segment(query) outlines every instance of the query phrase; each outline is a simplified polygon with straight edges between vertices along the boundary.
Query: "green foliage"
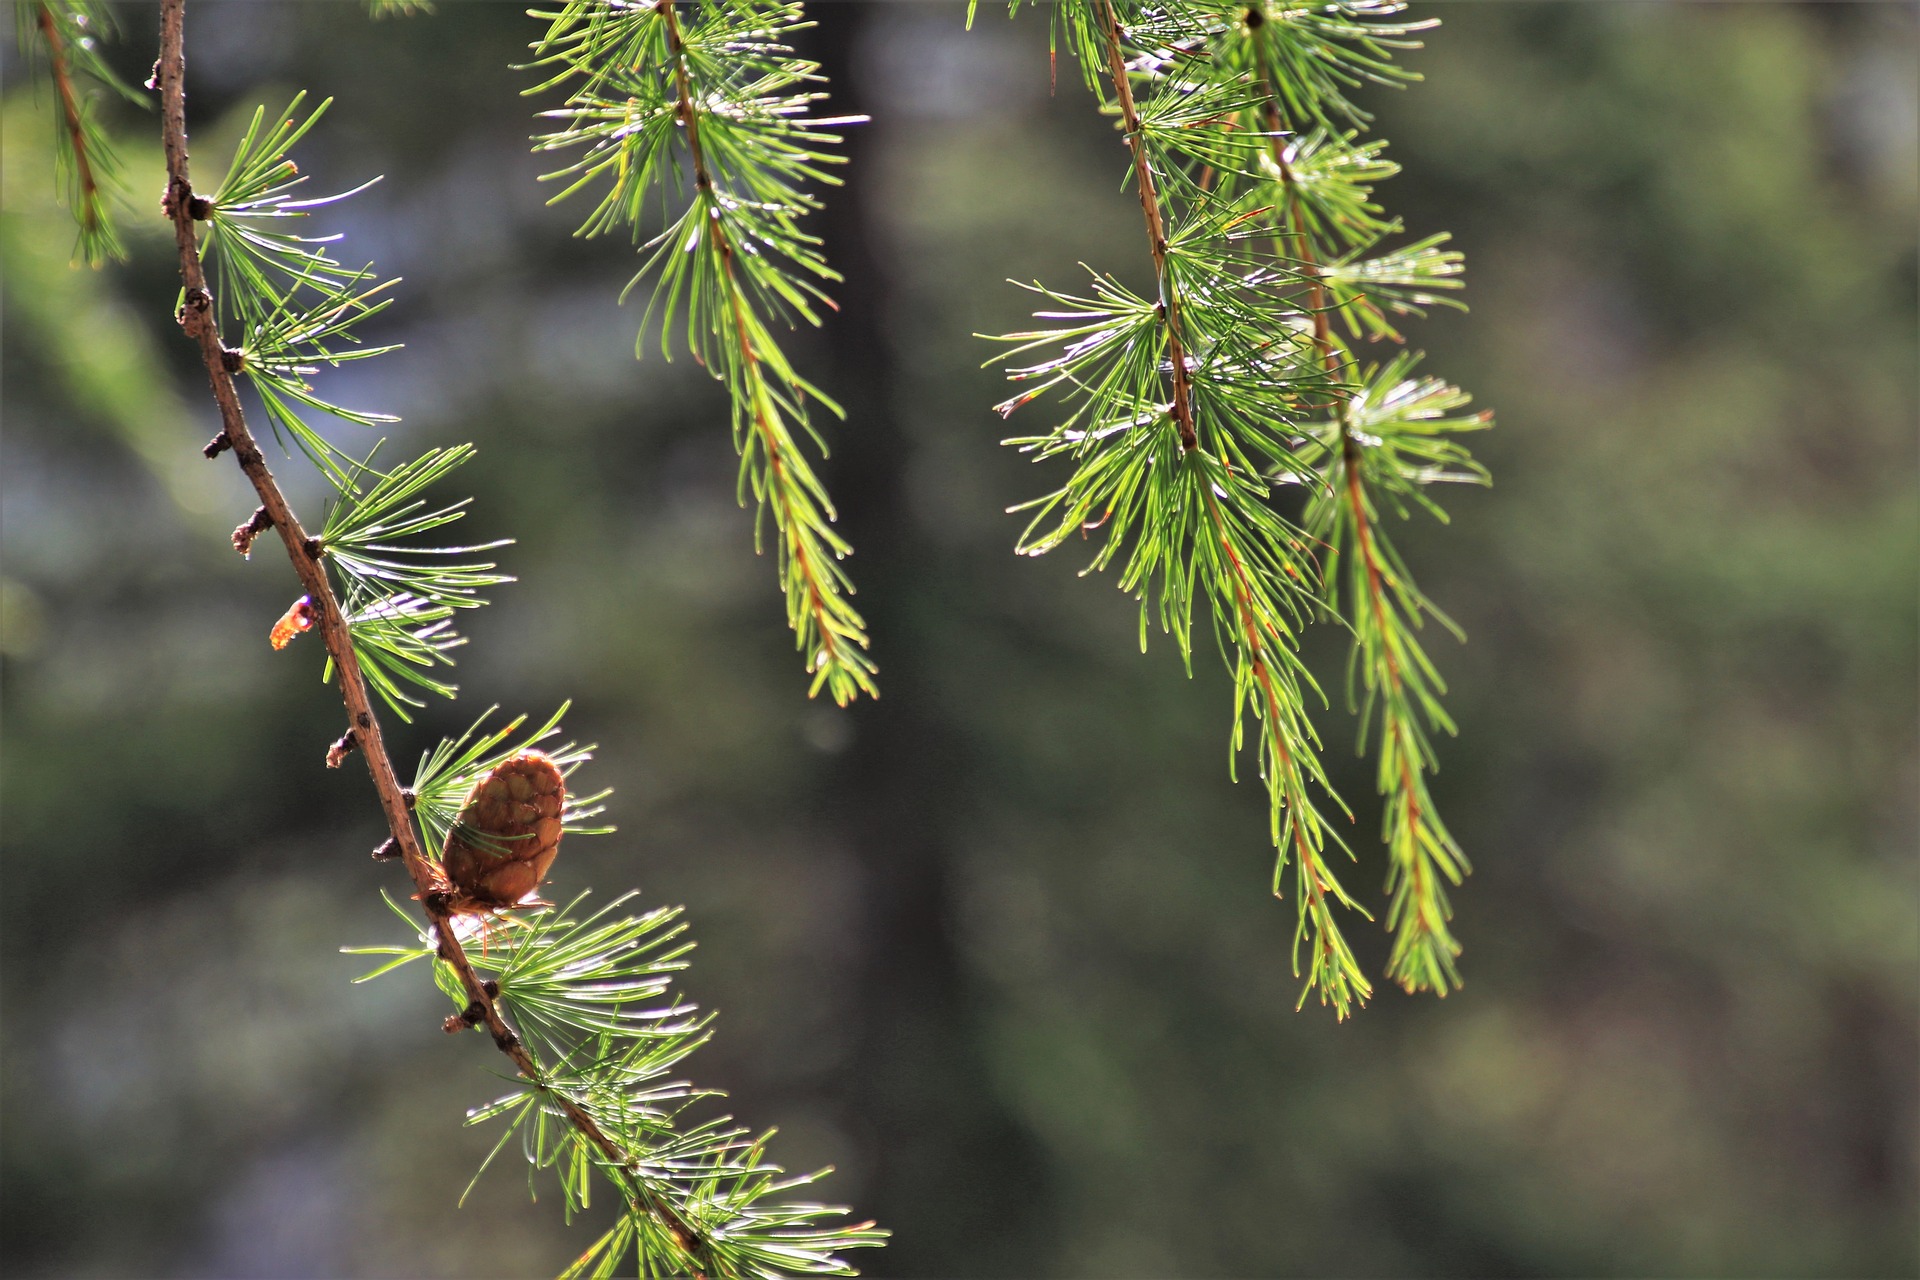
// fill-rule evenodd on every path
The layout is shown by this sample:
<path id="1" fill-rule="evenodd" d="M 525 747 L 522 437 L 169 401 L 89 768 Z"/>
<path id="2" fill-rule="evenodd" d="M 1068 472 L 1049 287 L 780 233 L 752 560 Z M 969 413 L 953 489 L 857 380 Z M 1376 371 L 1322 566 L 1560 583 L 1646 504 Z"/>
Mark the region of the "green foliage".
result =
<path id="1" fill-rule="evenodd" d="M 496 573 L 492 562 L 448 563 L 443 557 L 466 555 L 512 545 L 509 538 L 473 546 L 421 547 L 402 541 L 463 519 L 470 499 L 463 499 L 430 512 L 416 495 L 470 459 L 475 451 L 470 444 L 445 449 L 434 449 L 384 475 L 371 469 L 371 457 L 361 470 L 372 481 L 364 491 L 351 491 L 331 507 L 319 538 L 329 561 L 351 589 L 370 595 L 384 589 L 399 590 L 454 607 L 474 607 L 484 603 L 475 593 L 481 589 L 514 580 Z"/>
<path id="2" fill-rule="evenodd" d="M 112 71 L 103 57 L 101 44 L 117 32 L 111 9 L 90 0 L 35 0 L 15 5 L 16 46 L 23 50 L 34 50 L 45 63 L 58 104 L 55 154 L 68 206 L 79 228 L 75 257 L 93 267 L 128 257 L 115 223 L 114 206 L 126 204 L 126 191 L 119 157 L 98 116 L 93 88 L 108 90 L 143 108 L 147 101 Z"/>
<path id="3" fill-rule="evenodd" d="M 716 1040 L 678 1073 L 730 1089 L 746 1122 L 781 1124 L 774 1160 L 844 1170 L 822 1186 L 897 1230 L 862 1269 L 893 1275 L 1912 1274 L 1919 941 L 1914 786 L 1916 652 L 1915 233 L 1911 6 L 1451 4 L 1408 93 L 1356 95 L 1407 172 L 1374 195 L 1417 232 L 1448 228 L 1470 257 L 1472 316 L 1400 325 L 1432 373 L 1526 427 L 1462 438 L 1503 483 L 1447 501 L 1449 528 L 1379 514 L 1427 594 L 1473 635 L 1465 648 L 1423 631 L 1462 736 L 1443 738 L 1432 794 L 1477 873 L 1454 898 L 1468 989 L 1442 1002 L 1390 1000 L 1353 1026 L 1286 1014 L 1285 909 L 1259 895 L 1262 806 L 1220 769 L 1225 690 L 1191 698 L 1170 650 L 1132 658 L 1133 600 L 1014 555 L 1000 508 L 1062 483 L 984 446 L 979 406 L 1000 398 L 958 330 L 1026 328 L 1008 274 L 1085 293 L 1082 259 L 1149 293 L 1138 211 L 1068 66 L 1049 96 L 1044 6 L 966 46 L 954 7 L 847 4 L 809 11 L 877 69 L 966 66 L 992 96 L 894 75 L 868 109 L 891 116 L 845 173 L 881 252 L 834 292 L 906 302 L 850 430 L 914 459 L 835 495 L 885 672 L 944 673 L 869 716 L 840 755 L 807 748 L 760 563 L 735 575 L 701 508 L 651 492 L 689 426 L 685 358 L 583 378 L 586 349 L 410 342 L 377 381 L 428 390 L 380 457 L 472 438 L 483 454 L 454 478 L 477 514 L 447 541 L 518 537 L 509 568 L 540 592 L 537 661 L 505 661 L 481 683 L 463 649 L 451 723 L 399 734 L 404 769 L 492 702 L 543 712 L 574 692 L 568 728 L 613 746 L 576 779 L 618 785 L 628 837 L 563 847 L 558 900 L 644 885 L 638 908 L 684 902 L 701 947 L 676 990 L 721 1013 Z M 510 1148 L 461 1212 L 452 1205 L 499 1128 L 455 1129 L 464 1109 L 501 1093 L 485 1040 L 442 1036 L 424 967 L 363 989 L 338 943 L 412 941 L 368 890 L 361 781 L 313 774 L 331 703 L 261 644 L 208 646 L 239 607 L 264 622 L 286 602 L 271 537 L 244 567 L 219 538 L 241 516 L 227 467 L 200 458 L 205 388 L 154 285 L 156 160 L 118 131 L 139 210 L 121 225 L 138 270 L 71 270 L 72 221 L 52 197 L 55 98 L 15 76 L 5 143 L 5 691 L 8 894 L 2 1251 L 22 1274 L 555 1274 L 618 1217 L 601 1186 L 590 1225 L 564 1229 L 551 1189 L 529 1204 Z M 515 255 L 506 271 L 455 203 L 488 198 L 526 133 L 484 68 L 528 19 L 460 4 L 429 26 L 363 23 L 354 5 L 261 5 L 195 60 L 339 96 L 296 158 L 316 176 L 431 183 L 368 221 L 402 220 L 408 282 L 382 327 L 577 313 L 581 251 L 522 201 L 487 205 Z M 1355 718 L 1318 714 L 1328 773 L 1358 813 L 1356 895 L 1379 915 L 1371 759 L 1348 760 Z M 215 181 L 252 105 L 234 121 L 200 110 L 193 157 Z M 1329 626 L 1306 634 L 1310 665 L 1336 701 L 1347 637 Z M 899 855 L 939 876 L 940 896 L 889 900 Z M 336 130 L 413 160 L 319 160 Z M 1348 931 L 1377 986 L 1389 935 Z M 862 328 L 834 323 L 820 346 L 851 364 Z M 206 497 L 160 482 L 161 441 Z M 239 8 L 189 5 L 198 31 Z M 134 453 L 111 405 L 155 445 Z"/>
<path id="4" fill-rule="evenodd" d="M 800 4 L 765 0 L 717 0 L 691 8 L 683 24 L 671 2 L 624 5 L 573 0 L 556 10 L 535 13 L 549 23 L 533 65 L 548 77 L 530 93 L 566 88 L 565 106 L 541 113 L 558 127 L 535 138 L 538 152 L 580 152 L 569 164 L 545 177 L 566 182 L 555 202 L 600 183 L 606 189 L 578 233 L 590 237 L 626 228 L 648 256 L 627 291 L 653 278 L 647 321 L 658 311 L 663 355 L 671 356 L 672 333 L 680 326 L 689 351 L 729 390 L 740 467 L 739 498 L 757 504 L 756 543 L 761 522 L 771 517 L 790 626 L 812 676 L 810 695 L 825 687 L 838 704 L 877 693 L 864 622 L 851 603 L 852 582 L 840 562 L 852 549 L 833 529 L 834 507 L 798 440 L 826 446 L 810 420 L 809 401 L 841 417 L 841 408 L 795 370 L 774 336 L 773 325 L 820 324 L 820 308 L 833 306 L 823 286 L 839 279 L 797 220 L 819 206 L 811 185 L 837 184 L 834 129 L 855 121 L 811 117 L 819 67 L 795 55 L 786 41 L 805 27 Z M 649 237 L 651 201 L 657 201 L 664 227 Z"/>
<path id="5" fill-rule="evenodd" d="M 1466 394 L 1435 379 L 1412 379 L 1415 357 L 1403 355 L 1360 373 L 1361 385 L 1333 423 L 1318 424 L 1311 437 L 1322 449 L 1325 484 L 1314 488 L 1306 525 L 1328 549 L 1325 578 L 1328 603 L 1343 607 L 1355 634 L 1349 680 L 1358 672 L 1363 743 L 1371 730 L 1377 761 L 1377 788 L 1387 801 L 1382 830 L 1390 854 L 1387 925 L 1395 934 L 1387 972 L 1409 990 L 1446 991 L 1461 981 L 1453 961 L 1460 949 L 1447 926 L 1451 915 L 1444 884 L 1460 884 L 1468 861 L 1434 809 L 1425 777 L 1438 767 L 1427 727 L 1453 734 L 1454 726 L 1439 700 L 1446 686 L 1418 640 L 1418 631 L 1429 616 L 1457 635 L 1459 630 L 1419 590 L 1379 524 L 1380 506 L 1387 503 L 1404 519 L 1414 504 L 1445 520 L 1424 490 L 1428 484 L 1447 481 L 1483 482 L 1486 476 L 1451 435 L 1488 426 L 1486 415 L 1447 416 L 1467 402 Z"/>
<path id="6" fill-rule="evenodd" d="M 332 253 L 339 236 L 305 236 L 293 229 L 318 210 L 365 190 L 372 182 L 335 196 L 295 199 L 307 179 L 289 153 L 323 116 L 331 99 L 302 115 L 302 91 L 269 123 L 264 107 L 255 111 L 222 181 L 197 213 L 214 288 L 216 318 L 240 328 L 240 344 L 227 348 L 227 360 L 251 385 L 278 440 L 313 462 L 335 494 L 316 546 L 336 582 L 355 656 L 370 687 L 404 721 L 428 694 L 452 698 L 458 687 L 444 677 L 463 638 L 452 627 L 456 611 L 483 605 L 479 589 L 509 581 L 491 562 L 452 560 L 505 545 L 502 540 L 475 546 L 422 545 L 418 538 L 464 517 L 465 500 L 429 512 L 419 494 L 472 457 L 472 446 L 432 450 L 387 472 L 374 466 L 378 443 L 361 459 L 327 437 L 305 415 L 309 410 L 356 427 L 396 423 L 392 415 L 347 407 L 323 397 L 312 381 L 322 368 L 387 354 L 398 347 L 361 345 L 360 326 L 390 306 L 392 280 L 379 281 L 370 266 L 347 268 Z M 329 658 L 322 677 L 331 680 L 335 669 Z"/>
<path id="7" fill-rule="evenodd" d="M 1444 882 L 1459 883 L 1467 861 L 1433 811 L 1424 778 L 1436 765 L 1422 722 L 1452 732 L 1437 697 L 1444 685 L 1413 634 L 1433 609 L 1373 522 L 1379 495 L 1433 509 L 1419 489 L 1438 479 L 1485 478 L 1450 437 L 1487 421 L 1444 416 L 1465 399 L 1450 386 L 1408 380 L 1410 357 L 1362 370 L 1334 321 L 1356 342 L 1401 339 L 1390 318 L 1451 301 L 1462 261 L 1440 235 L 1393 247 L 1382 243 L 1401 229 L 1371 201 L 1371 186 L 1394 171 L 1356 129 L 1365 118 L 1346 91 L 1412 78 L 1388 59 L 1420 25 L 1389 22 L 1399 4 L 1358 0 L 1284 11 L 1182 2 L 1158 6 L 1078 0 L 1055 9 L 1054 37 L 1076 55 L 1088 85 L 1125 132 L 1147 224 L 1158 289 L 1147 298 L 1098 273 L 1090 297 L 1033 288 L 1062 309 L 1038 312 L 1043 327 L 1016 334 L 1011 379 L 1039 384 L 999 407 L 1002 414 L 1053 392 L 1065 416 L 1045 432 L 1007 441 L 1041 460 L 1070 458 L 1075 468 L 1063 487 L 1038 500 L 1020 550 L 1042 555 L 1076 535 L 1103 534 L 1089 569 L 1123 560 L 1118 586 L 1140 600 L 1143 649 L 1150 619 L 1171 635 L 1190 666 L 1193 616 L 1203 601 L 1236 689 L 1231 748 L 1237 760 L 1251 719 L 1270 806 L 1277 895 L 1286 896 L 1289 865 L 1298 917 L 1295 970 L 1306 947 L 1305 988 L 1344 1016 L 1371 993 L 1333 907 L 1361 910 L 1329 865 L 1330 849 L 1344 849 L 1313 793 L 1345 811 L 1321 768 L 1308 700 L 1320 690 L 1297 656 L 1301 624 L 1325 607 L 1353 629 L 1364 722 L 1374 725 L 1390 855 L 1388 924 L 1396 934 L 1388 975 L 1410 990 L 1446 991 L 1458 983 Z M 1275 501 L 1297 485 L 1309 495 L 1306 514 L 1290 518 Z"/>
<path id="8" fill-rule="evenodd" d="M 839 1225 L 844 1209 L 784 1198 L 827 1172 L 791 1177 L 765 1159 L 769 1133 L 757 1135 L 726 1117 L 689 1118 L 688 1107 L 711 1095 L 672 1075 L 710 1035 L 711 1017 L 669 995 L 671 975 L 686 968 L 690 949 L 678 908 L 661 908 L 636 917 L 619 914 L 635 896 L 629 893 L 583 916 L 584 895 L 561 908 L 539 910 L 486 926 L 486 945 L 475 948 L 474 967 L 498 985 L 500 1005 L 514 1020 L 539 1068 L 534 1079 L 514 1079 L 510 1091 L 468 1113 L 468 1124 L 503 1126 L 473 1183 L 517 1137 L 534 1194 L 544 1175 L 557 1184 L 568 1219 L 591 1206 L 596 1184 L 616 1195 L 622 1215 L 563 1275 L 612 1277 L 628 1266 L 643 1275 L 771 1276 L 801 1274 L 853 1275 L 840 1252 L 881 1243 L 885 1234 L 867 1224 Z M 389 906 L 421 936 L 417 945 L 352 948 L 349 953 L 383 958 L 361 982 L 435 955 L 435 942 L 408 910 L 389 899 Z M 520 721 L 484 740 L 443 743 L 431 759 L 443 771 L 460 759 L 472 765 Z M 468 1002 L 451 968 L 434 959 L 437 982 L 459 1010 Z M 570 1109 L 581 1111 L 623 1156 L 617 1162 L 575 1122 Z M 585 758 L 585 751 L 564 750 L 570 768 Z M 531 742 L 556 729 L 552 720 Z"/>
<path id="9" fill-rule="evenodd" d="M 433 450 L 385 474 L 372 467 L 374 452 L 345 475 L 317 542 L 339 588 L 348 625 L 364 675 L 390 708 L 404 720 L 423 703 L 404 687 L 453 698 L 457 688 L 434 673 L 453 664 L 450 651 L 465 642 L 451 627 L 455 611 L 485 605 L 477 590 L 514 580 L 495 572 L 493 562 L 453 562 L 448 559 L 511 545 L 511 539 L 470 546 L 423 546 L 405 541 L 463 518 L 468 499 L 431 511 L 415 495 L 472 458 L 472 445 Z"/>
<path id="10" fill-rule="evenodd" d="M 1092 569 L 1119 562 L 1119 586 L 1139 599 L 1141 644 L 1156 621 L 1190 666 L 1199 609 L 1235 682 L 1229 765 L 1250 749 L 1268 793 L 1276 895 L 1295 899 L 1295 972 L 1343 1018 L 1372 990 L 1342 930 L 1343 910 L 1367 914 L 1334 870 L 1333 795 L 1308 702 L 1324 695 L 1298 655 L 1302 628 L 1323 612 L 1344 616 L 1354 635 L 1352 687 L 1386 794 L 1393 979 L 1443 994 L 1458 981 L 1446 893 L 1467 864 L 1428 796 L 1432 729 L 1451 731 L 1440 678 L 1414 634 L 1436 611 L 1376 527 L 1383 504 L 1405 515 L 1434 480 L 1484 477 L 1453 436 L 1486 423 L 1455 415 L 1465 398 L 1451 385 L 1414 377 L 1411 356 L 1362 367 L 1353 345 L 1400 338 L 1394 320 L 1449 301 L 1461 266 L 1441 235 L 1393 246 L 1400 228 L 1372 203 L 1372 186 L 1392 172 L 1345 90 L 1405 78 L 1386 57 L 1413 30 L 1371 0 L 1273 14 L 1188 0 L 1155 7 L 1074 0 L 1055 10 L 1055 31 L 1125 133 L 1157 278 L 1152 297 L 1098 271 L 1084 295 L 1046 289 L 1042 327 L 1013 335 L 1015 381 L 1033 384 L 1000 412 L 1051 394 L 1065 411 L 1058 425 L 1012 444 L 1075 468 L 1061 489 L 1036 501 L 1020 550 L 1031 556 L 1102 530 Z M 729 390 L 742 500 L 772 522 L 790 624 L 814 681 L 840 704 L 877 692 L 830 499 L 799 441 L 813 437 L 810 404 L 841 410 L 793 368 L 773 327 L 819 323 L 836 275 L 800 222 L 833 176 L 838 121 L 814 118 L 819 67 L 791 51 L 803 12 L 779 0 L 718 0 L 695 7 L 572 0 L 547 13 L 534 64 L 566 98 L 536 148 L 569 155 L 557 200 L 598 187 L 582 236 L 627 229 L 644 257 L 629 290 L 648 280 L 665 355 L 674 336 Z M 532 1189 L 551 1176 L 569 1219 L 610 1190 L 622 1214 L 567 1273 L 743 1276 L 850 1272 L 841 1254 L 885 1236 L 834 1207 L 786 1198 L 821 1175 L 789 1178 L 765 1158 L 768 1135 L 688 1110 L 704 1096 L 675 1075 L 711 1023 L 668 993 L 688 951 L 676 909 L 626 916 L 627 896 L 591 913 L 524 901 L 524 914 L 407 919 L 419 942 L 359 950 L 383 961 L 369 978 L 426 959 L 465 1026 L 488 1018 L 484 989 L 515 1031 L 491 1024 L 523 1074 L 469 1120 L 503 1126 L 481 1172 L 517 1137 Z M 436 545 L 467 507 L 426 496 L 474 453 L 470 446 L 431 450 L 388 469 L 330 437 L 313 418 L 367 428 L 396 419 L 326 399 L 314 382 L 321 369 L 394 351 L 362 339 L 396 283 L 336 257 L 338 237 L 301 234 L 313 212 L 356 193 L 308 199 L 292 151 L 326 113 L 297 94 L 276 117 L 256 110 L 221 184 L 190 207 L 215 284 L 214 323 L 238 331 L 223 360 L 251 386 L 280 444 L 312 461 L 334 493 L 322 531 L 303 550 L 326 564 L 366 684 L 404 721 L 431 694 L 453 698 L 454 618 L 508 578 L 481 555 L 506 544 Z M 473 787 L 504 761 L 558 735 L 562 710 L 522 739 L 526 716 L 486 730 L 489 713 L 424 756 L 409 795 L 429 859 L 443 858 Z M 68 111 L 75 171 L 92 150 L 58 56 L 57 32 L 84 28 L 82 13 L 41 7 L 38 18 Z M 94 180 L 82 176 L 76 201 L 90 255 L 115 249 Z M 568 800 L 563 829 L 588 835 L 605 791 Z M 476 977 L 443 956 L 439 929 L 477 940 Z M 593 750 L 567 742 L 551 755 L 570 776 Z M 1295 519 L 1275 499 L 1298 487 L 1307 500 Z"/>
<path id="11" fill-rule="evenodd" d="M 266 127 L 264 106 L 255 112 L 225 176 L 205 208 L 204 254 L 214 283 L 216 316 L 237 321 L 243 334 L 233 357 L 259 398 L 276 437 L 284 446 L 290 441 L 317 466 L 337 493 L 352 494 L 364 469 L 304 419 L 302 406 L 360 427 L 396 422 L 391 415 L 352 409 L 319 398 L 310 380 L 320 366 L 373 357 L 397 348 L 358 346 L 357 326 L 391 304 L 386 291 L 397 281 L 377 282 L 370 265 L 357 269 L 344 267 L 329 251 L 340 237 L 303 237 L 288 229 L 321 208 L 365 190 L 371 182 L 339 195 L 299 201 L 291 197 L 307 180 L 290 157 L 291 150 L 325 114 L 330 98 L 300 120 L 303 91 Z"/>

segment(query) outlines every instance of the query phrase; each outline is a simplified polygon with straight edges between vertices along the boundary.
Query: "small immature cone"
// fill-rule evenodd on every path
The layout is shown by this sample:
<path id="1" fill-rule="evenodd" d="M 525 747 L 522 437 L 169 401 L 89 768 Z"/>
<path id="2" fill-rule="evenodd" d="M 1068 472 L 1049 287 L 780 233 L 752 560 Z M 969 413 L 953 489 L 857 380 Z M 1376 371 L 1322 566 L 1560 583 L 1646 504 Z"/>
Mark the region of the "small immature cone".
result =
<path id="1" fill-rule="evenodd" d="M 562 831 L 565 791 L 563 774 L 549 756 L 530 749 L 505 760 L 477 782 L 467 798 L 444 850 L 444 870 L 459 899 L 471 909 L 505 908 L 521 904 L 535 892 L 555 858 Z"/>

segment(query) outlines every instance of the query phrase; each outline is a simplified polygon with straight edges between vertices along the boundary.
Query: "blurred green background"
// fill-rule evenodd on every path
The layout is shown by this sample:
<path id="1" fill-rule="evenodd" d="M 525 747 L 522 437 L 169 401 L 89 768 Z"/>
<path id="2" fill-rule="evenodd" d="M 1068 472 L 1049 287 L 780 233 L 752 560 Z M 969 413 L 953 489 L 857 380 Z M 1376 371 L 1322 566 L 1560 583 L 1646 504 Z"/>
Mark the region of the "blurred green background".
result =
<path id="1" fill-rule="evenodd" d="M 305 88 L 338 101 L 299 155 L 323 191 L 388 177 L 324 221 L 405 283 L 382 331 L 407 351 L 326 376 L 345 402 L 402 413 L 401 449 L 475 439 L 473 535 L 520 539 L 460 666 L 463 697 L 392 733 L 403 764 L 493 703 L 541 714 L 569 696 L 621 834 L 568 844 L 553 886 L 686 904 L 701 946 L 686 987 L 722 1020 L 691 1068 L 796 1167 L 836 1164 L 826 1191 L 897 1232 L 877 1275 L 1915 1275 L 1920 885 L 1916 885 L 1916 7 L 1910 4 L 1449 4 L 1416 67 L 1426 82 L 1369 99 L 1406 173 L 1381 192 L 1414 232 L 1450 229 L 1468 256 L 1471 312 L 1416 324 L 1412 339 L 1501 422 L 1479 445 L 1497 486 L 1442 495 L 1455 520 L 1398 531 L 1421 582 L 1472 639 L 1436 642 L 1462 735 L 1445 745 L 1435 796 L 1477 868 L 1457 899 L 1467 987 L 1443 1002 L 1385 991 L 1353 1022 L 1294 1007 L 1289 908 L 1271 899 L 1262 793 L 1226 778 L 1227 680 L 1210 657 L 1188 681 L 1168 644 L 1137 653 L 1133 604 L 1074 559 L 1016 560 L 1007 506 L 1059 481 L 1004 448 L 985 333 L 1020 327 L 1028 300 L 1005 277 L 1074 285 L 1081 260 L 1141 281 L 1147 256 L 1121 150 L 1069 73 L 1050 95 L 1044 8 L 1014 22 L 944 4 L 822 3 L 808 48 L 834 79 L 830 110 L 871 112 L 816 228 L 847 278 L 826 330 L 794 339 L 799 364 L 850 408 L 829 468 L 885 696 L 845 712 L 807 701 L 767 560 L 753 557 L 719 391 L 689 359 L 633 361 L 628 246 L 568 238 L 584 208 L 545 209 L 518 62 L 537 27 L 516 4 L 444 4 L 436 17 L 370 23 L 357 4 L 194 0 L 188 29 L 195 174 L 217 176 L 251 107 Z M 242 563 L 225 534 L 254 507 L 234 468 L 198 457 L 216 423 L 189 345 L 177 337 L 152 116 L 115 114 L 134 183 L 129 267 L 70 270 L 71 228 L 51 202 L 49 105 L 8 53 L 4 125 L 4 933 L 0 1259 L 10 1276 L 550 1275 L 591 1238 L 502 1171 L 454 1207 L 490 1137 L 459 1124 L 501 1065 L 484 1043 L 440 1034 L 441 999 L 410 971 L 361 988 L 337 946 L 395 940 L 366 776 L 320 766 L 342 716 L 310 642 L 276 655 L 264 636 L 295 590 L 275 547 Z M 1358 813 L 1359 887 L 1384 877 L 1371 784 L 1341 704 L 1320 715 L 1336 780 Z M 145 78 L 155 13 L 128 6 L 119 64 Z M 1329 628 L 1311 646 L 1337 689 L 1342 644 Z M 299 510 L 317 515 L 316 485 L 284 463 Z M 1361 926 L 1362 958 L 1378 973 L 1385 934 Z"/>

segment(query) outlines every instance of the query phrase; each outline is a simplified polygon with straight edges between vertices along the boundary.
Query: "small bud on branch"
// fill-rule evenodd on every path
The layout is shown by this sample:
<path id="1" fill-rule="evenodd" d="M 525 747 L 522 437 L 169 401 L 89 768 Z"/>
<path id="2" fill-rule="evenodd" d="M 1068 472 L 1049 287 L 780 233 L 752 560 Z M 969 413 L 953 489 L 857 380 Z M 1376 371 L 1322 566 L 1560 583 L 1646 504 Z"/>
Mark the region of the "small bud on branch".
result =
<path id="1" fill-rule="evenodd" d="M 251 517 L 236 528 L 231 536 L 232 543 L 236 551 L 246 558 L 250 558 L 252 547 L 258 535 L 273 527 L 273 521 L 265 506 L 259 506 L 254 512 Z M 224 433 L 219 439 L 225 441 Z"/>

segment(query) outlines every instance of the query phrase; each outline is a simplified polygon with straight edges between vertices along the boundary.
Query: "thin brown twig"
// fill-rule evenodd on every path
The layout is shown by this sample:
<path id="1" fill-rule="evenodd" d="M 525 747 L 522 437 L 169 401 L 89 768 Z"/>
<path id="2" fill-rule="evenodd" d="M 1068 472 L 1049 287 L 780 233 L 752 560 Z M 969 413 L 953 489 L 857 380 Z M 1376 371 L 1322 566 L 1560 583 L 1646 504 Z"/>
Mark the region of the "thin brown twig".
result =
<path id="1" fill-rule="evenodd" d="M 64 44 L 50 6 L 42 3 L 38 8 L 37 23 L 47 47 L 50 71 L 61 104 L 75 164 L 75 172 L 80 190 L 80 208 L 77 212 L 83 227 L 90 234 L 100 230 L 99 208 L 100 188 L 91 163 L 79 104 L 66 63 Z"/>
<path id="2" fill-rule="evenodd" d="M 422 848 L 357 660 L 346 621 L 320 558 L 309 552 L 309 538 L 278 485 L 248 427 L 220 337 L 198 247 L 185 124 L 184 0 L 162 0 L 158 80 L 161 89 L 163 138 L 168 177 L 162 208 L 174 224 L 185 297 L 178 319 L 184 331 L 199 344 L 226 438 L 283 543 L 313 607 L 322 642 L 334 662 L 354 741 L 366 761 L 389 830 L 437 938 L 438 957 L 450 967 L 478 1014 L 472 1024 L 483 1026 L 522 1076 L 542 1088 L 579 1132 L 617 1168 L 633 1173 L 637 1162 L 573 1100 L 541 1083 L 538 1068 L 516 1031 L 505 1020 L 486 983 L 476 973 L 454 930 L 441 874 Z M 685 1257 L 694 1262 L 705 1252 L 706 1238 L 671 1206 L 636 1180 L 634 1188 L 639 1206 L 656 1218 Z"/>
<path id="3" fill-rule="evenodd" d="M 1111 0 L 1098 0 L 1106 38 L 1109 76 L 1114 85 L 1135 170 L 1137 188 L 1154 262 L 1163 324 L 1168 341 L 1173 399 L 1172 408 L 1183 452 L 1191 453 L 1198 445 L 1190 371 L 1187 366 L 1178 296 L 1167 267 L 1168 244 L 1160 201 L 1137 108 L 1134 101 L 1121 42 L 1125 34 Z"/>

